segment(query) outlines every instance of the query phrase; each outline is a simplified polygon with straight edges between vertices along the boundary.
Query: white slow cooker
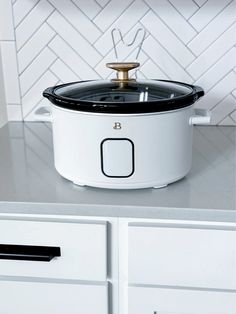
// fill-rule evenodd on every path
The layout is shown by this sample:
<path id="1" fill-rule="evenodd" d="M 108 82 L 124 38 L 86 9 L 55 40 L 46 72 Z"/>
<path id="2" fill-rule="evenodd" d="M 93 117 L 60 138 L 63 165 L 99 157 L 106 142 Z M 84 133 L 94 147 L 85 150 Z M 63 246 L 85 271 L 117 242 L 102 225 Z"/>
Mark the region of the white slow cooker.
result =
<path id="1" fill-rule="evenodd" d="M 50 112 L 42 113 L 36 112 L 37 119 L 52 122 L 55 163 L 55 167 L 62 176 L 78 185 L 117 189 L 158 188 L 165 186 L 184 177 L 190 171 L 192 158 L 192 140 L 193 124 L 210 124 L 210 115 L 208 111 L 193 108 L 193 104 L 204 94 L 203 90 L 199 87 L 178 82 L 155 80 L 135 80 L 129 78 L 128 71 L 140 65 L 136 63 L 111 63 L 106 66 L 118 71 L 117 78 L 110 80 L 84 81 L 56 86 L 45 90 L 43 95 L 51 101 Z"/>

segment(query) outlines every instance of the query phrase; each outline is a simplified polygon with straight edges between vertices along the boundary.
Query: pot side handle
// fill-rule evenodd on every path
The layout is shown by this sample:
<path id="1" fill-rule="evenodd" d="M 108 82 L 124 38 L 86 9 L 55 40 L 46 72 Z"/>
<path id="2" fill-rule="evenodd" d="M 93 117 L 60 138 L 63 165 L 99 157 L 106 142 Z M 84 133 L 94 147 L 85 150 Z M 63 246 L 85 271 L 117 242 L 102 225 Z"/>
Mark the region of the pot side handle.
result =
<path id="1" fill-rule="evenodd" d="M 190 117 L 189 122 L 190 125 L 209 125 L 211 121 L 211 112 L 209 110 L 203 109 L 194 109 L 194 115 Z"/>
<path id="2" fill-rule="evenodd" d="M 193 85 L 194 92 L 196 97 L 196 101 L 201 98 L 205 94 L 203 89 L 200 87 L 195 85 L 194 87 Z"/>
<path id="3" fill-rule="evenodd" d="M 51 106 L 49 105 L 44 105 L 46 106 L 42 106 L 38 108 L 37 109 L 34 113 L 34 117 L 35 121 L 49 122 L 51 123 L 53 122 L 51 110 Z"/>
<path id="4" fill-rule="evenodd" d="M 53 91 L 54 89 L 54 87 L 49 87 L 43 91 L 43 96 L 47 98 L 54 97 Z"/>

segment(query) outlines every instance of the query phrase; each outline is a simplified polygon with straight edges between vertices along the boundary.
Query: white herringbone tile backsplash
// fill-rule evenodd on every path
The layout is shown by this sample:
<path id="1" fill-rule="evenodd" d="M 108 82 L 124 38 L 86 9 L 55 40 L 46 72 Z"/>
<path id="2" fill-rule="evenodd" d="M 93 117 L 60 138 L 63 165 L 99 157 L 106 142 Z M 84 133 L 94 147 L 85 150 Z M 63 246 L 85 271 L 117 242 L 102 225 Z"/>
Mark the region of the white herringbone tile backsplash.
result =
<path id="1" fill-rule="evenodd" d="M 0 39 L 3 67 L 4 84 L 9 120 L 34 120 L 34 109 L 48 101 L 42 98 L 42 92 L 46 87 L 56 84 L 84 79 L 98 79 L 110 77 L 111 72 L 105 66 L 106 62 L 115 61 L 115 55 L 112 47 L 111 30 L 115 28 L 120 28 L 127 42 L 131 42 L 138 28 L 146 28 L 147 34 L 139 59 L 141 66 L 137 77 L 175 80 L 200 85 L 205 89 L 206 96 L 197 103 L 197 107 L 211 109 L 213 115 L 212 124 L 229 125 L 236 125 L 236 0 L 11 0 L 0 0 Z M 126 47 L 120 42 L 118 46 L 120 60 L 134 61 L 135 51 L 130 47 Z"/>

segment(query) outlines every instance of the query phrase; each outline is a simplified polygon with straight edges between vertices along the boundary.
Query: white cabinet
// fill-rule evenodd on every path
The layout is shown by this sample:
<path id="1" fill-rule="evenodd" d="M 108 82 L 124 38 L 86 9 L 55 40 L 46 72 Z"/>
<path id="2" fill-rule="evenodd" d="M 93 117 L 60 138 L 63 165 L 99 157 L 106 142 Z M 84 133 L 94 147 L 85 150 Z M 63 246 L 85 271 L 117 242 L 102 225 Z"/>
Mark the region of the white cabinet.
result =
<path id="1" fill-rule="evenodd" d="M 107 285 L 85 285 L 42 282 L 28 282 L 6 281 L 0 281 L 0 313 L 3 314 L 108 314 L 108 310 Z"/>
<path id="2" fill-rule="evenodd" d="M 128 280 L 129 284 L 128 293 L 128 312 L 125 314 L 236 314 L 236 230 L 232 228 L 193 226 L 174 224 L 170 225 L 150 223 L 135 224 L 128 225 Z"/>
<path id="3" fill-rule="evenodd" d="M 92 220 L 85 218 L 77 219 L 44 217 L 13 219 L 13 215 L 11 219 L 6 217 L 0 220 L 0 314 L 155 314 L 236 314 L 236 231 L 234 227 L 221 226 L 187 225 L 181 222 L 168 224 L 158 223 L 153 220 L 143 220 L 99 218 Z M 5 256 L 4 249 L 1 245 L 8 245 L 14 252 L 14 248 L 30 246 L 36 248 L 60 248 L 60 253 L 49 261 L 29 260 L 24 260 L 19 252 L 10 259 L 12 253 L 7 251 Z"/>
<path id="4" fill-rule="evenodd" d="M 7 220 L 0 220 L 0 244 L 35 246 L 48 246 L 59 247 L 61 251 L 61 256 L 54 258 L 49 262 L 0 259 L 0 275 L 9 276 L 20 276 L 48 278 L 69 279 L 100 281 L 106 281 L 107 277 L 107 233 L 106 222 L 99 222 L 91 223 L 86 221 L 70 222 L 65 221 L 61 222 L 33 221 Z"/>
<path id="5" fill-rule="evenodd" d="M 223 289 L 236 289 L 236 231 L 228 230 L 196 228 L 176 227 L 136 226 L 129 226 L 129 282 L 133 283 L 159 285 L 187 287 Z"/>
<path id="6" fill-rule="evenodd" d="M 36 221 L 26 220 L 0 220 L 0 314 L 82 314 L 108 314 L 108 303 L 107 262 L 108 258 L 107 245 L 107 221 L 73 220 L 59 220 L 54 221 L 40 220 Z"/>
<path id="7" fill-rule="evenodd" d="M 195 290 L 167 289 L 131 287 L 129 290 L 129 309 L 128 314 L 236 314 L 236 293 L 224 292 L 200 291 Z"/>

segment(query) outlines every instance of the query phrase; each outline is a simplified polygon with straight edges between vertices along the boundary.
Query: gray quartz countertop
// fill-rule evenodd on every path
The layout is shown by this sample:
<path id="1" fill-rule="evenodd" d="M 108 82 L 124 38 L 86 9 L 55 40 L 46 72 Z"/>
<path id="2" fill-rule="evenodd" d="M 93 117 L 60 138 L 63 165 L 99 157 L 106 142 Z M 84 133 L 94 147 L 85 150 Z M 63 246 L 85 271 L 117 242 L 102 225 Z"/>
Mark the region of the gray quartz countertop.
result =
<path id="1" fill-rule="evenodd" d="M 44 123 L 30 123 L 12 122 L 0 129 L 0 213 L 43 214 L 73 215 L 115 217 L 149 218 L 160 219 L 176 219 L 208 221 L 236 222 L 236 127 L 195 127 L 194 132 L 193 155 L 193 166 L 191 171 L 185 178 L 162 189 L 122 190 L 110 190 L 86 187 L 79 187 L 61 177 L 54 168 L 52 141 L 52 132 L 50 126 Z"/>

